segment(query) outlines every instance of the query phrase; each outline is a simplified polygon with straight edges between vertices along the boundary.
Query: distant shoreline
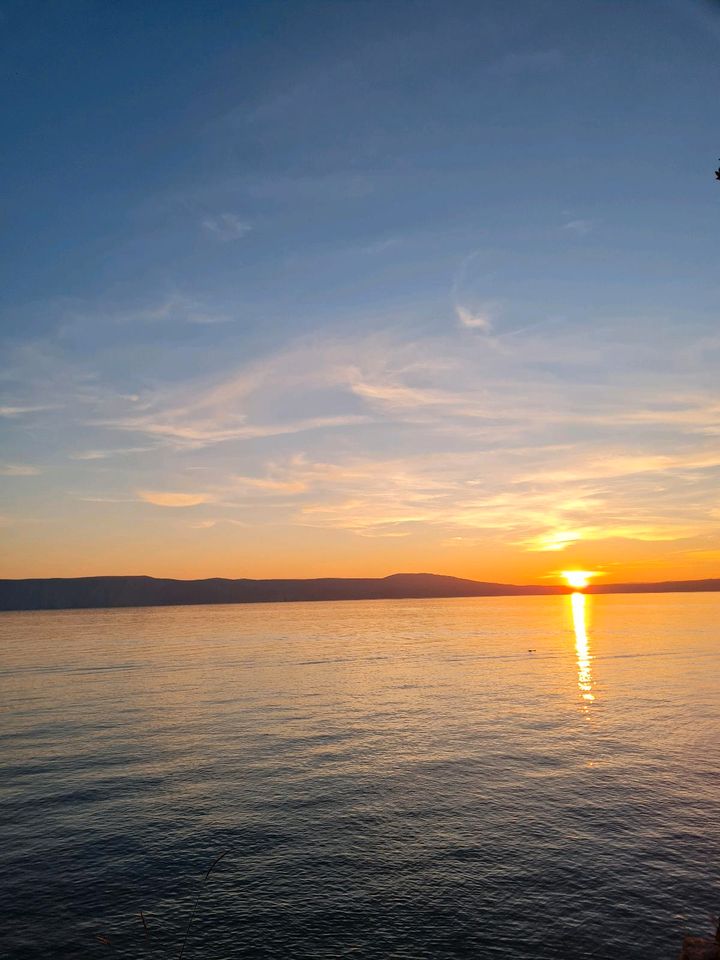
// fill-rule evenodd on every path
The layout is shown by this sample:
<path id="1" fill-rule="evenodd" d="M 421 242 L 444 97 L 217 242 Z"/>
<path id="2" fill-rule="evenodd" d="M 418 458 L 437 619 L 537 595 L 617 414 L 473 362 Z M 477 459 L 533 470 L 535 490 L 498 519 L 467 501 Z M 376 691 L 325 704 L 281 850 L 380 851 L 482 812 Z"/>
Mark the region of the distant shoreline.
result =
<path id="1" fill-rule="evenodd" d="M 478 581 L 440 575 L 420 573 L 416 574 L 397 574 L 381 578 L 334 578 L 258 580 L 213 578 L 200 580 L 181 580 L 136 576 L 24 579 L 0 579 L 0 611 L 18 611 L 224 604 L 405 599 L 431 599 L 477 597 L 566 595 L 574 592 L 570 587 L 559 585 L 518 585 Z M 640 583 L 594 584 L 582 591 L 589 594 L 720 592 L 720 578 L 713 579 Z"/>

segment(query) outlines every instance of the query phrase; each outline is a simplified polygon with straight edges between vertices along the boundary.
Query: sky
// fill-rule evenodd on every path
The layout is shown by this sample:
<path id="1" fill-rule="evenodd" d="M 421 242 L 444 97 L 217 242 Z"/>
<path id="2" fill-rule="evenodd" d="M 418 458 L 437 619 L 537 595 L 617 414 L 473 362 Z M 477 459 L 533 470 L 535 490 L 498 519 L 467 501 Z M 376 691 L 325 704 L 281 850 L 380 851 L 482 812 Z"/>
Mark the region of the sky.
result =
<path id="1" fill-rule="evenodd" d="M 411 0 L 115 2 L 3 2 L 0 235 L 0 577 L 132 574 L 178 577 L 376 576 L 420 570 L 504 582 L 551 582 L 562 568 L 598 570 L 606 582 L 720 576 L 720 184 L 713 179 L 720 146 L 720 6 L 693 0 Z"/>

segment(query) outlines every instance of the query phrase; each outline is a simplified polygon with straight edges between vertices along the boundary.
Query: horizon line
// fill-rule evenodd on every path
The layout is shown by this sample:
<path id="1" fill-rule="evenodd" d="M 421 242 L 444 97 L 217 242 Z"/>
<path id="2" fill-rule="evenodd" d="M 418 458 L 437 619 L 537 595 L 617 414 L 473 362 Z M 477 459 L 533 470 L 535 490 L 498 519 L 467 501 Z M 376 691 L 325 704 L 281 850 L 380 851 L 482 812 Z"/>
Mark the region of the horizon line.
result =
<path id="1" fill-rule="evenodd" d="M 480 579 L 427 571 L 398 571 L 380 576 L 352 576 L 334 575 L 299 577 L 287 576 L 259 577 L 246 576 L 230 577 L 214 575 L 190 578 L 147 574 L 86 574 L 71 576 L 46 576 L 0 577 L 0 583 L 17 583 L 31 581 L 64 581 L 114 579 L 140 579 L 192 584 L 213 581 L 222 581 L 230 583 L 242 581 L 259 583 L 276 582 L 288 582 L 307 583 L 321 581 L 381 581 L 404 577 L 427 577 L 494 586 L 562 590 L 569 593 L 578 592 L 602 592 L 610 587 L 637 585 L 642 586 L 720 582 L 720 573 L 717 577 L 675 578 L 665 578 L 661 580 L 641 580 L 605 581 L 601 583 L 589 583 L 586 587 L 576 588 L 561 582 L 555 583 L 519 582 Z"/>

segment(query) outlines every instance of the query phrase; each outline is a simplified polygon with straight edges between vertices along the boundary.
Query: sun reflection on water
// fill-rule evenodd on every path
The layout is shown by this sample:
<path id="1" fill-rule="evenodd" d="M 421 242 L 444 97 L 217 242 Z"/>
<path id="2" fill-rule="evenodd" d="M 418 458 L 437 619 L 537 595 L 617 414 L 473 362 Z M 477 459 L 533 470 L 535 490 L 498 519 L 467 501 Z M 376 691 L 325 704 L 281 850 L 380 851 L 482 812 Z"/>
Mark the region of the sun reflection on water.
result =
<path id="1" fill-rule="evenodd" d="M 578 686 L 582 697 L 586 704 L 595 700 L 593 692 L 592 673 L 591 665 L 592 659 L 590 652 L 586 620 L 586 607 L 587 597 L 582 593 L 576 592 L 571 595 L 572 614 L 577 658 Z"/>

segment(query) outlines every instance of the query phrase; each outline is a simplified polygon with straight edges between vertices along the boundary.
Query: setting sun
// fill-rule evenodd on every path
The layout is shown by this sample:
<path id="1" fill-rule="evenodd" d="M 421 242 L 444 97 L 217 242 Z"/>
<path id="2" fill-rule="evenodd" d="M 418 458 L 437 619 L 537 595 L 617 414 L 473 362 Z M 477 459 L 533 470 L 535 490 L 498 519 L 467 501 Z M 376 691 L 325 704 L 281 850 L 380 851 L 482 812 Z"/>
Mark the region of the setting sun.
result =
<path id="1" fill-rule="evenodd" d="M 588 586 L 591 578 L 597 576 L 597 572 L 578 570 L 572 570 L 570 571 L 562 571 L 562 575 L 569 586 L 575 589 L 583 589 Z"/>

